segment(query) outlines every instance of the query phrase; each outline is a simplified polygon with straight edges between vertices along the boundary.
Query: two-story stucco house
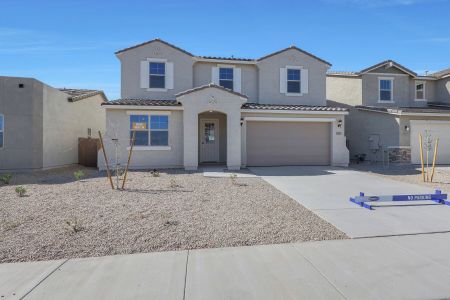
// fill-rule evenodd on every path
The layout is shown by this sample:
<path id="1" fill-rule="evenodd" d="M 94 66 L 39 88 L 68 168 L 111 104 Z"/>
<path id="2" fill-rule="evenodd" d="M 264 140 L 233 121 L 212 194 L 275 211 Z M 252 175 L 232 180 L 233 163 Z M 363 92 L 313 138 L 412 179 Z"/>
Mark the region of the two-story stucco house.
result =
<path id="1" fill-rule="evenodd" d="M 179 167 L 194 171 L 201 164 L 211 163 L 224 164 L 230 169 L 236 170 L 244 166 L 317 165 L 348 166 L 349 158 L 344 131 L 344 118 L 349 112 L 344 108 L 326 106 L 326 73 L 331 64 L 297 47 L 290 47 L 257 59 L 248 59 L 198 56 L 158 39 L 115 52 L 121 63 L 121 99 L 102 104 L 107 114 L 105 146 L 109 163 L 115 165 L 116 151 L 120 163 L 125 165 L 131 137 L 136 135 L 130 168 Z M 105 167 L 104 160 L 99 152 L 100 169 Z"/>
<path id="2" fill-rule="evenodd" d="M 346 124 L 346 132 L 351 158 L 364 156 L 368 159 L 377 161 L 390 159 L 390 161 L 420 163 L 419 132 L 425 140 L 426 135 L 430 136 L 433 141 L 439 138 L 438 164 L 450 164 L 450 68 L 433 74 L 421 76 L 407 68 L 391 60 L 387 60 L 358 72 L 328 72 L 327 77 L 327 97 L 329 104 L 347 107 L 350 111 Z"/>

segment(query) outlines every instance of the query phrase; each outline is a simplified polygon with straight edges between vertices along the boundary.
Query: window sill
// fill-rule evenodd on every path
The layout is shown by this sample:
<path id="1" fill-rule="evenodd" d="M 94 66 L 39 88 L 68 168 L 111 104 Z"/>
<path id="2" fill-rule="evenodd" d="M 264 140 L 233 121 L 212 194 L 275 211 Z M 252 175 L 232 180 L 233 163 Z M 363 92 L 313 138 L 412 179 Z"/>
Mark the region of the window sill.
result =
<path id="1" fill-rule="evenodd" d="M 292 96 L 290 97 L 295 96 L 303 96 L 303 93 L 285 93 L 286 96 Z"/>
<path id="2" fill-rule="evenodd" d="M 427 102 L 427 99 L 416 99 L 413 101 L 420 102 Z"/>
<path id="3" fill-rule="evenodd" d="M 395 103 L 395 102 L 391 100 L 391 101 L 378 100 L 378 103 L 385 103 L 390 104 Z"/>
<path id="4" fill-rule="evenodd" d="M 134 145 L 133 150 L 140 151 L 166 151 L 171 150 L 171 147 L 169 146 L 135 146 Z M 130 150 L 131 148 L 131 146 L 129 146 L 128 145 L 127 150 Z"/>
<path id="5" fill-rule="evenodd" d="M 155 92 L 166 92 L 169 90 L 165 88 L 148 88 L 145 90 Z"/>

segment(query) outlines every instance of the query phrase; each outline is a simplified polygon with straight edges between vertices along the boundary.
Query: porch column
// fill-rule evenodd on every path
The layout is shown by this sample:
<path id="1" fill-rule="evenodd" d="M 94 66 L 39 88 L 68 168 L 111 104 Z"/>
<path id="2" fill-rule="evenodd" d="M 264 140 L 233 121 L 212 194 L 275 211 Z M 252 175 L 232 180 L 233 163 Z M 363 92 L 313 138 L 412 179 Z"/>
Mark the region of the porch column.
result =
<path id="1" fill-rule="evenodd" d="M 185 170 L 197 170 L 198 166 L 198 113 L 186 106 L 183 112 L 183 133 L 184 131 L 183 140 L 183 148 L 184 166 Z"/>
<path id="2" fill-rule="evenodd" d="M 241 166 L 241 132 L 240 117 L 241 119 L 240 109 L 236 109 L 227 113 L 227 168 L 230 170 L 239 170 Z"/>

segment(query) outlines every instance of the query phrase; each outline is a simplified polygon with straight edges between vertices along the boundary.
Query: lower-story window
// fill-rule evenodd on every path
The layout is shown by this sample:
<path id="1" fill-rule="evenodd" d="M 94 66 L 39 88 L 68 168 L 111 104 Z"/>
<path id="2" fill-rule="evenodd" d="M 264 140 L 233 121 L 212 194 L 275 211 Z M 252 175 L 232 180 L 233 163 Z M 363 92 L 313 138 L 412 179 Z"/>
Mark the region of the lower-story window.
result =
<path id="1" fill-rule="evenodd" d="M 4 146 L 4 116 L 0 114 L 0 148 L 3 148 Z"/>
<path id="2" fill-rule="evenodd" d="M 135 146 L 168 146 L 169 137 L 168 130 L 168 115 L 130 115 L 130 142 L 135 132 Z"/>

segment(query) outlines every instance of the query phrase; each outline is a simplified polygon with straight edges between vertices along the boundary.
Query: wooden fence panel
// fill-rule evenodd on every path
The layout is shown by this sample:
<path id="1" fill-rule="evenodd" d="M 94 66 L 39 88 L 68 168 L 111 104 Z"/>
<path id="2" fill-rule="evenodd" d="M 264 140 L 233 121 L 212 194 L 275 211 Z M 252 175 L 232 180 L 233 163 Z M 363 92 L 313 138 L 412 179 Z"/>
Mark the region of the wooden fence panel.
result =
<path id="1" fill-rule="evenodd" d="M 88 167 L 97 167 L 97 159 L 98 151 L 100 148 L 100 144 L 99 139 L 93 138 L 79 138 L 78 149 L 78 158 L 79 164 Z"/>

